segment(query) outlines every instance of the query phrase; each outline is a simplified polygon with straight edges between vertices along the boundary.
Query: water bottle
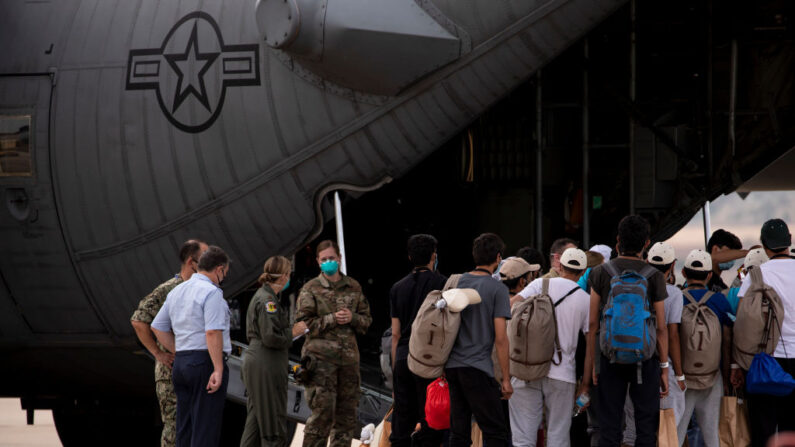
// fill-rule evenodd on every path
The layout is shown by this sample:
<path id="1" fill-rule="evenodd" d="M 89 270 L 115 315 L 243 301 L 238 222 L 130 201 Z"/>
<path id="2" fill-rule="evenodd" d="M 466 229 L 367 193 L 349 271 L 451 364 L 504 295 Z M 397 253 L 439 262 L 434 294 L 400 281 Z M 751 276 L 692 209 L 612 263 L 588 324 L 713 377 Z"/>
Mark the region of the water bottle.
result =
<path id="1" fill-rule="evenodd" d="M 590 401 L 590 397 L 588 393 L 582 393 L 577 397 L 574 408 L 572 417 L 576 417 L 583 411 Z"/>

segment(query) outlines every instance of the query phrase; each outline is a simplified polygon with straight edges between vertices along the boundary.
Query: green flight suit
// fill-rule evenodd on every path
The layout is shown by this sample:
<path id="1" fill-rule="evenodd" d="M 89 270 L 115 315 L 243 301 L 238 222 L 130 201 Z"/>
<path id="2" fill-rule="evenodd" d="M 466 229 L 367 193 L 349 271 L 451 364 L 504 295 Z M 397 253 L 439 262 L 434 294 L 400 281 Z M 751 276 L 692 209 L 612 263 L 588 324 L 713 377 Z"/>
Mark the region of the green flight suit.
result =
<path id="1" fill-rule="evenodd" d="M 306 400 L 312 412 L 304 430 L 304 447 L 325 447 L 331 433 L 330 447 L 350 447 L 357 425 L 357 411 L 360 394 L 359 352 L 355 333 L 365 334 L 372 321 L 368 303 L 358 282 L 344 274 L 337 283 L 332 283 L 322 274 L 304 285 L 299 295 L 296 313 L 296 321 L 304 321 L 309 329 L 302 351 L 303 355 L 313 355 L 317 361 L 306 389 Z M 336 324 L 334 313 L 345 307 L 352 312 L 351 322 L 343 325 Z"/>
<path id="2" fill-rule="evenodd" d="M 244 431 L 240 443 L 241 447 L 283 447 L 289 445 L 291 440 L 286 439 L 285 428 L 288 385 L 288 350 L 292 342 L 292 334 L 289 319 L 289 309 L 282 306 L 279 299 L 268 285 L 263 285 L 255 294 L 249 305 L 246 317 L 246 331 L 249 345 L 243 355 L 241 375 L 247 391 L 247 416 Z"/>
<path id="3" fill-rule="evenodd" d="M 156 361 L 155 366 L 155 388 L 161 412 L 163 427 L 161 434 L 161 447 L 173 447 L 176 443 L 176 395 L 173 387 L 171 367 Z M 166 300 L 168 293 L 183 281 L 179 274 L 175 277 L 161 284 L 139 302 L 138 307 L 132 316 L 130 321 L 139 321 L 150 325 Z M 169 352 L 158 342 L 159 349 L 164 352 Z"/>

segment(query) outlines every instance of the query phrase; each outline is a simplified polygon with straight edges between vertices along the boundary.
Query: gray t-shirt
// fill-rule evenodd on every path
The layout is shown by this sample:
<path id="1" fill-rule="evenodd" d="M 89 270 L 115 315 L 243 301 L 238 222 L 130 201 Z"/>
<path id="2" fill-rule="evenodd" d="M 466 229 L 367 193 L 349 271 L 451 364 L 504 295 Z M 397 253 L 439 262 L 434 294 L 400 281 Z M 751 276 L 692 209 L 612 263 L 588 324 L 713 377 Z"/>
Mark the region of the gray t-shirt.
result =
<path id="1" fill-rule="evenodd" d="M 469 367 L 478 368 L 493 378 L 493 367 L 491 356 L 495 341 L 494 332 L 494 318 L 511 318 L 509 293 L 507 287 L 501 282 L 489 276 L 479 276 L 466 273 L 461 276 L 457 288 L 471 288 L 477 290 L 481 297 L 481 303 L 469 306 L 461 312 L 461 324 L 456 341 L 446 365 L 447 368 Z"/>

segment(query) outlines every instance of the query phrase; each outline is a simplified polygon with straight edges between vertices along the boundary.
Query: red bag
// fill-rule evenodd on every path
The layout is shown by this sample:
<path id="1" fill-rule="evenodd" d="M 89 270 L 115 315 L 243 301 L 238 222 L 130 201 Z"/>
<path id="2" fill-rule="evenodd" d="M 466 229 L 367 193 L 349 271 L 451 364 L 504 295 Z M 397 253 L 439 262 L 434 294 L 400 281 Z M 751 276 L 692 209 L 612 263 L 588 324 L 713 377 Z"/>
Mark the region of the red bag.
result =
<path id="1" fill-rule="evenodd" d="M 450 397 L 448 384 L 443 376 L 433 381 L 427 388 L 425 408 L 425 418 L 429 427 L 436 430 L 450 429 Z"/>

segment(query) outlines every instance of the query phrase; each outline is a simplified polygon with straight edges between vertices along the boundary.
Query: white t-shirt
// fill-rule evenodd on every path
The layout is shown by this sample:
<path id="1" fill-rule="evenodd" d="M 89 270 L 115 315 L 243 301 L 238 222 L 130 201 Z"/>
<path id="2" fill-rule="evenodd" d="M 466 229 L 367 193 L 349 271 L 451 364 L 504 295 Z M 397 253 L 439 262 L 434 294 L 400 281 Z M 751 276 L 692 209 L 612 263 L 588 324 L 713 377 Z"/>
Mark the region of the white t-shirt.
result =
<path id="1" fill-rule="evenodd" d="M 683 295 L 681 290 L 677 287 L 673 285 L 667 284 L 666 289 L 668 296 L 664 301 L 664 310 L 666 321 L 666 325 L 675 324 L 681 324 L 681 319 L 683 308 Z M 671 361 L 670 354 L 670 346 L 669 349 L 669 361 Z"/>
<path id="2" fill-rule="evenodd" d="M 549 294 L 554 304 L 573 289 L 577 289 L 555 308 L 557 322 L 558 338 L 560 343 L 562 357 L 559 365 L 552 364 L 547 377 L 570 383 L 576 383 L 576 369 L 575 356 L 579 332 L 587 333 L 590 307 L 590 296 L 578 286 L 576 282 L 561 277 L 549 278 Z M 541 293 L 543 279 L 539 278 L 535 280 L 517 294 L 526 299 Z"/>
<path id="3" fill-rule="evenodd" d="M 781 299 L 785 314 L 782 324 L 781 338 L 774 352 L 774 357 L 783 358 L 795 358 L 795 259 L 771 259 L 760 266 L 764 282 L 775 290 Z M 747 275 L 739 289 L 738 296 L 743 297 L 751 283 L 751 275 Z"/>

